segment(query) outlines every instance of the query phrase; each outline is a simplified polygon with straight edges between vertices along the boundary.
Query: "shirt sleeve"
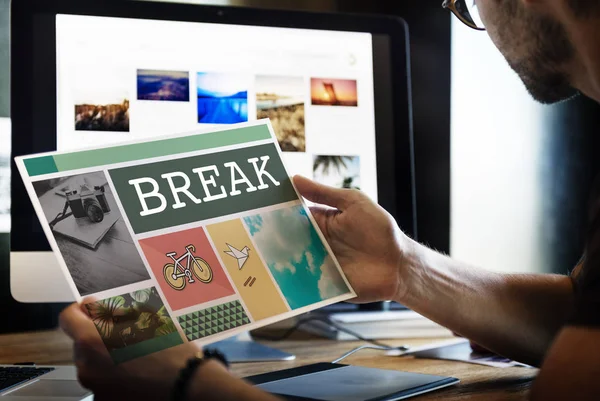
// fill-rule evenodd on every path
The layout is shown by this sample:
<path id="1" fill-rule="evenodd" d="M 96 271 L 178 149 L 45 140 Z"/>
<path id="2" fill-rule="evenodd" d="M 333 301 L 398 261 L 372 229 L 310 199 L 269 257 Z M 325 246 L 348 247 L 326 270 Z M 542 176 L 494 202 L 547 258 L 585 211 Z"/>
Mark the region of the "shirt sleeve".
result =
<path id="1" fill-rule="evenodd" d="M 600 327 L 600 269 L 590 266 L 586 263 L 577 276 L 571 277 L 573 281 L 575 301 L 574 311 L 567 324 L 571 326 Z"/>
<path id="2" fill-rule="evenodd" d="M 574 311 L 567 324 L 577 326 L 600 327 L 600 175 L 595 181 L 589 202 L 589 206 L 587 218 L 588 224 L 585 254 L 571 276 L 573 283 L 575 300 Z"/>

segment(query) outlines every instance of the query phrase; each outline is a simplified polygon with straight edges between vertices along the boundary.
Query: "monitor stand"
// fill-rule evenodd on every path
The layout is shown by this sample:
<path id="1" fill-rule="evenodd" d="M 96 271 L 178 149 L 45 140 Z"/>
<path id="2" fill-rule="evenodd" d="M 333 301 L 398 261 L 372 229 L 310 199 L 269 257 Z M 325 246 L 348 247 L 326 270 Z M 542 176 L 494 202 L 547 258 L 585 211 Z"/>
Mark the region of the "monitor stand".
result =
<path id="1" fill-rule="evenodd" d="M 12 297 L 17 301 L 23 303 L 70 303 L 75 301 L 72 291 L 65 277 L 61 267 L 53 252 L 48 251 L 28 252 L 20 252 L 10 251 L 10 284 Z"/>
<path id="2" fill-rule="evenodd" d="M 253 341 L 249 332 L 244 332 L 237 336 L 208 345 L 203 348 L 217 349 L 223 353 L 229 362 L 233 363 L 254 362 L 285 361 L 295 360 L 295 355 L 284 352 L 261 344 L 257 342 Z"/>

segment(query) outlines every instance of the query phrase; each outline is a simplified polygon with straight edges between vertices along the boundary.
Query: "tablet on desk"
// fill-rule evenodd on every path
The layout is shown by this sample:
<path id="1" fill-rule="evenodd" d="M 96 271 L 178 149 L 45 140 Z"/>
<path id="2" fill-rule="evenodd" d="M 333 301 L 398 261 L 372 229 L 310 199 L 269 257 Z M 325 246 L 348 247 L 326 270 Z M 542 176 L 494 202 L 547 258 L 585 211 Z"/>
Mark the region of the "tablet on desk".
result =
<path id="1" fill-rule="evenodd" d="M 456 384 L 460 381 L 455 378 L 411 373 L 392 370 L 386 370 L 328 363 L 320 363 L 248 377 L 246 380 L 267 392 L 281 396 L 288 400 L 305 401 L 311 400 L 322 401 L 392 401 L 405 399 Z"/>

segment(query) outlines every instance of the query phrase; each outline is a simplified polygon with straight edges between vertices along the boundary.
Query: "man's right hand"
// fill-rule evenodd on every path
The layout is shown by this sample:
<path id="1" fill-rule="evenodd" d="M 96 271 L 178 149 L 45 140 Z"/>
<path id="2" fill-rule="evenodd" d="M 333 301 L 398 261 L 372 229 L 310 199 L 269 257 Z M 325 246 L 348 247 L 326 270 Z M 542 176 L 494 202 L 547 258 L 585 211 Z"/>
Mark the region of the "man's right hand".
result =
<path id="1" fill-rule="evenodd" d="M 320 228 L 327 240 L 358 297 L 350 301 L 357 303 L 365 303 L 386 300 L 401 300 L 406 292 L 405 284 L 401 277 L 410 252 L 417 245 L 401 231 L 391 215 L 361 192 L 356 190 L 331 188 L 300 176 L 295 176 L 293 182 L 301 195 L 314 203 L 333 207 L 334 209 L 317 206 L 311 207 L 312 213 Z"/>

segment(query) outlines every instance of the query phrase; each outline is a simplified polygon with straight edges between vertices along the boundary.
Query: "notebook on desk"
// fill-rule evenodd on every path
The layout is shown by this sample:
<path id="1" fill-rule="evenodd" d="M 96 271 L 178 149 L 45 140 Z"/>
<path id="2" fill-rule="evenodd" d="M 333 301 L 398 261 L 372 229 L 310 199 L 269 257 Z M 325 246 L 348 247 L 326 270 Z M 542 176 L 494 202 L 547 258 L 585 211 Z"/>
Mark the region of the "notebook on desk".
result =
<path id="1" fill-rule="evenodd" d="M 455 378 L 420 374 L 391 370 L 387 370 L 328 363 L 320 363 L 300 367 L 253 376 L 244 379 L 265 391 L 282 397 L 288 400 L 301 401 L 393 401 L 405 399 L 453 385 L 460 381 Z"/>

